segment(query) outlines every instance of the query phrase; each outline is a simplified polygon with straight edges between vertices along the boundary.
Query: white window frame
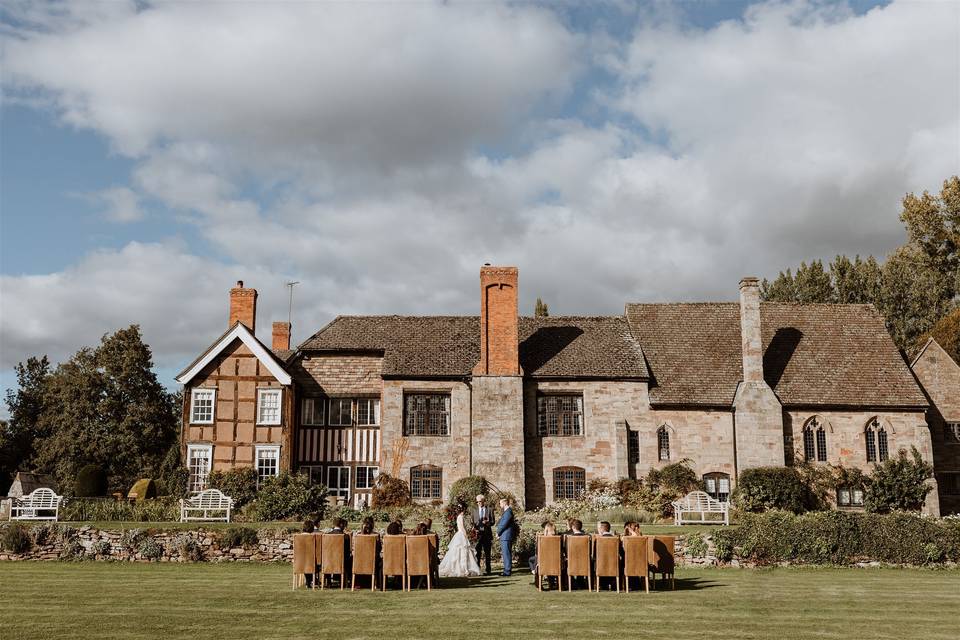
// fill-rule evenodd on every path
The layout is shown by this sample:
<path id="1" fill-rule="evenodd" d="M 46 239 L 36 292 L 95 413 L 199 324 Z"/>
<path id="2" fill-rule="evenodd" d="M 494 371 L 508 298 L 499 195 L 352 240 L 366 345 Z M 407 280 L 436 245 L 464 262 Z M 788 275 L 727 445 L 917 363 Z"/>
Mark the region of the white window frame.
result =
<path id="1" fill-rule="evenodd" d="M 343 499 L 345 504 L 350 502 L 352 475 L 350 466 L 329 466 L 327 469 L 327 481 L 328 495 Z M 341 486 L 333 487 L 330 481 L 331 475 L 335 470 L 337 472 L 339 481 L 343 471 L 346 471 L 346 486 Z"/>
<path id="2" fill-rule="evenodd" d="M 380 398 L 356 398 L 356 412 L 357 426 L 362 426 L 367 427 L 380 425 Z M 361 402 L 367 404 L 368 412 L 372 406 L 372 412 L 373 422 L 360 423 L 360 406 Z"/>
<path id="3" fill-rule="evenodd" d="M 257 475 L 257 482 L 258 488 L 262 480 L 260 464 L 261 460 L 275 460 L 275 467 L 272 474 L 267 474 L 274 476 L 279 475 L 280 451 L 280 445 L 255 445 L 255 468 Z M 261 458 L 261 454 L 272 453 L 272 457 L 265 456 Z"/>
<path id="4" fill-rule="evenodd" d="M 329 426 L 352 426 L 353 420 L 353 398 L 330 398 L 328 405 L 327 420 Z M 334 422 L 334 414 L 332 410 L 332 404 L 335 402 L 339 403 L 346 402 L 350 404 L 350 416 L 347 422 L 343 423 L 339 422 Z M 337 414 L 339 419 L 340 412 L 338 410 Z"/>
<path id="5" fill-rule="evenodd" d="M 282 421 L 282 389 L 274 388 L 261 388 L 257 390 L 256 416 L 257 420 L 257 425 L 274 426 L 280 425 Z M 275 421 L 265 421 L 262 416 L 263 398 L 268 395 L 275 395 L 277 398 L 277 412 Z"/>
<path id="6" fill-rule="evenodd" d="M 354 480 L 356 489 L 361 490 L 370 490 L 374 488 L 377 478 L 379 475 L 379 467 L 374 465 L 361 465 L 356 467 L 356 471 Z M 360 486 L 361 469 L 368 470 L 372 470 L 372 474 L 369 478 L 369 484 L 365 486 Z M 363 475 L 365 479 L 369 472 L 370 471 L 365 471 Z"/>
<path id="7" fill-rule="evenodd" d="M 212 456 L 213 444 L 187 444 L 188 493 L 197 493 L 207 488 L 208 479 L 212 468 L 213 454 Z M 206 471 L 202 476 L 202 480 L 194 485 L 192 479 L 194 474 L 192 466 L 194 452 L 204 452 L 206 455 L 206 460 L 207 466 Z"/>
<path id="8" fill-rule="evenodd" d="M 303 398 L 301 410 L 301 426 L 324 426 L 326 415 L 326 398 Z M 320 412 L 319 421 L 308 421 L 307 416 L 312 420 L 316 417 L 318 407 Z"/>
<path id="9" fill-rule="evenodd" d="M 215 419 L 216 407 L 216 388 L 207 388 L 199 387 L 191 390 L 190 424 L 213 424 Z M 197 396 L 201 394 L 210 394 L 211 402 L 210 416 L 209 420 L 198 420 L 195 413 L 196 409 Z"/>

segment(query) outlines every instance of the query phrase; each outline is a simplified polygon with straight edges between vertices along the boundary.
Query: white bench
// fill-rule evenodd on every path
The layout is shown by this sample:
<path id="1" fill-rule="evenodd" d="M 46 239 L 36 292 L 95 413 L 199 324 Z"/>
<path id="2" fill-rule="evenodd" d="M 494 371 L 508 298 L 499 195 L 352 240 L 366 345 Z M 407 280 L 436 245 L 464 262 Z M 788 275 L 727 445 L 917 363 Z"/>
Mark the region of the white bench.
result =
<path id="1" fill-rule="evenodd" d="M 62 500 L 61 496 L 56 495 L 54 491 L 48 488 L 38 488 L 28 495 L 18 498 L 12 498 L 10 520 L 47 520 L 58 521 L 59 507 Z"/>
<path id="2" fill-rule="evenodd" d="M 729 526 L 729 504 L 713 498 L 703 491 L 692 491 L 681 499 L 672 503 L 675 516 L 675 525 L 698 523 L 702 524 L 719 523 L 719 519 L 708 519 L 706 514 L 715 513 L 722 514 L 722 523 Z M 700 518 L 696 519 L 687 518 L 691 514 L 698 514 Z"/>
<path id="3" fill-rule="evenodd" d="M 181 522 L 196 521 L 221 521 L 230 522 L 231 511 L 233 507 L 233 500 L 216 489 L 207 489 L 187 499 L 180 499 L 181 513 Z"/>

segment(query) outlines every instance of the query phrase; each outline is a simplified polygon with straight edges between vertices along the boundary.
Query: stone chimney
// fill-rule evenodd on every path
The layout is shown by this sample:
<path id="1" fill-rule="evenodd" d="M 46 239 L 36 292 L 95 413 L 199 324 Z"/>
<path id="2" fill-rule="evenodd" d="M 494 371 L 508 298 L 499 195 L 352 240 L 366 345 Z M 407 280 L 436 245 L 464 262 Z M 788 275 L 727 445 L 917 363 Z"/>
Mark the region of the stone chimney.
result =
<path id="1" fill-rule="evenodd" d="M 289 350 L 291 338 L 291 322 L 273 322 L 272 327 L 272 350 Z"/>
<path id="2" fill-rule="evenodd" d="M 229 321 L 228 326 L 232 327 L 236 322 L 240 322 L 249 328 L 251 332 L 255 332 L 256 309 L 257 291 L 252 288 L 245 288 L 242 281 L 237 281 L 236 287 L 230 289 L 230 302 Z"/>
<path id="3" fill-rule="evenodd" d="M 480 361 L 474 370 L 474 375 L 504 376 L 515 376 L 520 375 L 518 348 L 518 269 L 514 267 L 498 267 L 485 264 L 480 271 L 481 296 L 480 323 Z"/>
<path id="4" fill-rule="evenodd" d="M 764 380 L 760 309 L 760 299 L 759 282 L 756 277 L 744 277 L 740 282 L 740 308 L 743 376 L 744 381 L 750 383 L 760 382 Z"/>

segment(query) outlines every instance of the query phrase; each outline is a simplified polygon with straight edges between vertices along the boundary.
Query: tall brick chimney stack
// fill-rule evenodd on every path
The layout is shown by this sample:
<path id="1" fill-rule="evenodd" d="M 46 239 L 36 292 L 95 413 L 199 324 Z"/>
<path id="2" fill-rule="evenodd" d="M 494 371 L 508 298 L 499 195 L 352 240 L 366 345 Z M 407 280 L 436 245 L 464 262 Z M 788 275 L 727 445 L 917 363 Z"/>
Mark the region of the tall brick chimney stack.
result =
<path id="1" fill-rule="evenodd" d="M 749 383 L 762 382 L 764 378 L 760 308 L 760 297 L 759 282 L 756 277 L 744 277 L 740 282 L 740 307 L 742 350 L 743 380 Z"/>
<path id="2" fill-rule="evenodd" d="M 237 281 L 236 287 L 230 289 L 230 304 L 229 321 L 228 326 L 231 327 L 238 321 L 242 323 L 249 328 L 251 332 L 255 332 L 256 309 L 257 291 L 252 288 L 245 288 L 242 281 Z"/>
<path id="3" fill-rule="evenodd" d="M 272 327 L 272 350 L 289 350 L 291 339 L 291 322 L 273 322 Z"/>
<path id="4" fill-rule="evenodd" d="M 480 361 L 474 370 L 474 375 L 504 376 L 515 376 L 520 375 L 518 348 L 518 269 L 514 267 L 499 267 L 486 264 L 481 269 L 480 275 L 481 293 L 480 327 L 481 351 Z"/>

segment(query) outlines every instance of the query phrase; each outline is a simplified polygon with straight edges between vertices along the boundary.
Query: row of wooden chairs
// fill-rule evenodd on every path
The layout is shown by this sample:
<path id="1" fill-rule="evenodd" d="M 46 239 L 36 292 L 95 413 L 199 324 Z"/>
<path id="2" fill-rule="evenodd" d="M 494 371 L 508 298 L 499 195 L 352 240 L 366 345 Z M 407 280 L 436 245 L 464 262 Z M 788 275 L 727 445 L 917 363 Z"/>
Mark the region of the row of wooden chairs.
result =
<path id="1" fill-rule="evenodd" d="M 344 590 L 347 570 L 346 550 L 352 538 L 352 550 L 350 568 L 351 590 L 356 589 L 356 576 L 370 576 L 371 591 L 375 590 L 378 576 L 381 581 L 381 588 L 386 591 L 386 578 L 392 576 L 401 578 L 404 590 L 411 591 L 411 577 L 426 576 L 428 590 L 432 590 L 433 578 L 437 568 L 437 552 L 439 540 L 437 534 L 417 535 L 353 535 L 342 533 L 329 533 L 321 534 L 303 533 L 294 535 L 293 546 L 293 588 L 304 585 L 307 575 L 314 575 L 313 588 L 320 582 L 320 590 L 324 589 L 327 576 L 339 576 L 340 589 Z M 382 548 L 382 553 L 378 553 L 378 546 Z"/>
<path id="2" fill-rule="evenodd" d="M 624 579 L 626 591 L 630 591 L 630 578 L 642 578 L 646 592 L 650 591 L 650 576 L 660 574 L 665 580 L 669 575 L 672 590 L 675 586 L 674 570 L 675 566 L 674 557 L 675 541 L 673 536 L 584 536 L 537 535 L 537 563 L 535 578 L 538 589 L 542 591 L 542 578 L 556 577 L 559 588 L 562 592 L 562 576 L 566 574 L 568 590 L 572 590 L 573 578 L 585 577 L 589 588 L 594 582 L 596 590 L 600 591 L 600 579 L 613 578 L 620 593 L 620 580 Z"/>

